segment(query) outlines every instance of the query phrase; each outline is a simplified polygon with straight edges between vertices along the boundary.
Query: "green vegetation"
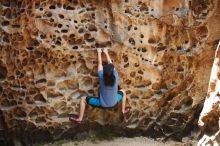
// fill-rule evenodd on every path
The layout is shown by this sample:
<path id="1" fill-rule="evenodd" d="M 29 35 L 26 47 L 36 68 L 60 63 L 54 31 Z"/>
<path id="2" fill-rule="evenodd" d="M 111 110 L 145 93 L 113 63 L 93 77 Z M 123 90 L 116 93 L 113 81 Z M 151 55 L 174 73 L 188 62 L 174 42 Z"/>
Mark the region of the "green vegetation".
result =
<path id="1" fill-rule="evenodd" d="M 55 145 L 61 145 L 65 143 L 65 140 L 59 140 L 57 141 L 56 141 L 52 144 Z"/>

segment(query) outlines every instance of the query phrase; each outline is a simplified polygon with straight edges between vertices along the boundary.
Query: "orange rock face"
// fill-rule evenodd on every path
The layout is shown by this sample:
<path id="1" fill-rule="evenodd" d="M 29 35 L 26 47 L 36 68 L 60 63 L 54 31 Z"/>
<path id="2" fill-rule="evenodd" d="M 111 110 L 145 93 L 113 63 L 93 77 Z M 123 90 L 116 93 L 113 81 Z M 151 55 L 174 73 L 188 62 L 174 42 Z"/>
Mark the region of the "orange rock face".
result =
<path id="1" fill-rule="evenodd" d="M 220 88 L 220 81 L 219 83 L 220 76 L 219 63 L 220 53 L 219 49 L 220 45 L 220 41 L 216 50 L 215 57 L 212 68 L 211 73 L 209 84 L 209 86 L 207 96 L 205 100 L 203 109 L 200 115 L 199 122 L 198 122 L 202 133 L 200 134 L 203 134 L 198 144 L 199 146 L 206 145 L 218 145 L 220 142 L 220 100 L 219 96 L 220 96 L 219 92 Z"/>
<path id="2" fill-rule="evenodd" d="M 95 109 L 90 107 L 86 112 L 85 121 L 105 125 L 118 126 L 122 129 L 132 129 L 143 130 L 146 134 L 153 137 L 160 136 L 177 136 L 190 131 L 197 123 L 199 113 L 207 92 L 211 69 L 214 58 L 214 49 L 220 36 L 220 0 L 191 0 L 187 1 L 181 0 L 163 0 L 159 1 L 147 0 L 113 0 L 109 1 L 87 0 L 35 0 L 31 1 L 25 0 L 0 0 L 0 7 L 0 53 L 0 109 L 5 128 L 10 132 L 24 131 L 34 135 L 39 131 L 44 131 L 45 137 L 58 138 L 70 134 L 75 134 L 80 131 L 68 120 L 69 114 L 77 113 L 79 106 L 80 97 L 84 95 L 97 95 L 98 82 L 97 77 L 97 47 L 105 47 L 110 49 L 110 55 L 119 73 L 121 87 L 125 89 L 128 96 L 131 100 L 132 112 L 124 118 L 117 108 L 112 110 Z"/>

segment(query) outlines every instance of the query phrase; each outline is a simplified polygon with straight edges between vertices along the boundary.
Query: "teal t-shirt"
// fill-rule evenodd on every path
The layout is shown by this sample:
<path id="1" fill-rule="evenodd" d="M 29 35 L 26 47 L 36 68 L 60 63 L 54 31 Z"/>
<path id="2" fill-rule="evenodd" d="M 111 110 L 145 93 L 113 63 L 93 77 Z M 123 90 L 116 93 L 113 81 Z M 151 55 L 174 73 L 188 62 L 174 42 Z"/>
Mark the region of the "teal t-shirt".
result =
<path id="1" fill-rule="evenodd" d="M 115 79 L 115 84 L 112 86 L 106 86 L 104 83 L 103 74 L 103 70 L 98 71 L 98 74 L 100 86 L 100 92 L 99 94 L 101 106 L 106 107 L 113 107 L 116 103 L 117 105 L 117 100 L 118 84 L 118 73 L 116 69 L 114 67 L 113 75 L 114 73 Z"/>

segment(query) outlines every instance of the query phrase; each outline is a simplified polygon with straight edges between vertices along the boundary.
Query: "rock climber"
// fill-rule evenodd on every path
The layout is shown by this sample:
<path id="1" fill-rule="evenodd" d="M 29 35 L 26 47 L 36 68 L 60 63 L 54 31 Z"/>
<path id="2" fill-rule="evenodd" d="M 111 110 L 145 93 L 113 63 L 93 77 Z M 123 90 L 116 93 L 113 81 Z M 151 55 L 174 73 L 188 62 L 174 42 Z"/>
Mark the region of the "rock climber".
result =
<path id="1" fill-rule="evenodd" d="M 126 102 L 126 94 L 124 90 L 119 88 L 118 89 L 119 79 L 118 72 L 112 63 L 111 59 L 108 53 L 108 51 L 105 47 L 104 49 L 99 48 L 97 49 L 98 57 L 98 73 L 99 83 L 100 85 L 99 90 L 98 97 L 94 96 L 84 96 L 81 98 L 80 105 L 80 110 L 79 115 L 74 115 L 70 117 L 70 120 L 75 122 L 80 123 L 83 119 L 84 112 L 87 104 L 92 106 L 95 107 L 103 108 L 105 109 L 113 107 L 118 103 L 122 101 L 121 106 L 122 104 L 122 113 L 125 114 L 129 112 L 130 108 L 126 107 L 125 108 Z M 105 55 L 106 55 L 108 63 L 103 67 L 101 54 L 103 51 Z"/>

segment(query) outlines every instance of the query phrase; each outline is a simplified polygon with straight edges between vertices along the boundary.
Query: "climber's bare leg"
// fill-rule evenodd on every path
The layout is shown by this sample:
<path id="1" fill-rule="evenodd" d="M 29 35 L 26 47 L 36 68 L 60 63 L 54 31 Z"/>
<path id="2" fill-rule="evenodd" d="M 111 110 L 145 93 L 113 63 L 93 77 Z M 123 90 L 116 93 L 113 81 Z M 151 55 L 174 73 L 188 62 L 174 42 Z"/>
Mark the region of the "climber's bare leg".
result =
<path id="1" fill-rule="evenodd" d="M 126 103 L 126 93 L 123 89 L 119 90 L 123 93 L 122 102 L 122 113 L 126 113 L 127 112 L 125 107 Z"/>
<path id="2" fill-rule="evenodd" d="M 86 101 L 86 96 L 84 96 L 81 98 L 80 105 L 80 109 L 79 116 L 74 116 L 69 119 L 76 122 L 81 122 L 83 118 L 85 110 L 86 104 L 87 104 Z"/>
<path id="3" fill-rule="evenodd" d="M 80 111 L 78 120 L 81 121 L 82 121 L 84 114 L 85 108 L 87 103 L 86 102 L 86 96 L 84 96 L 81 98 L 80 105 Z"/>

